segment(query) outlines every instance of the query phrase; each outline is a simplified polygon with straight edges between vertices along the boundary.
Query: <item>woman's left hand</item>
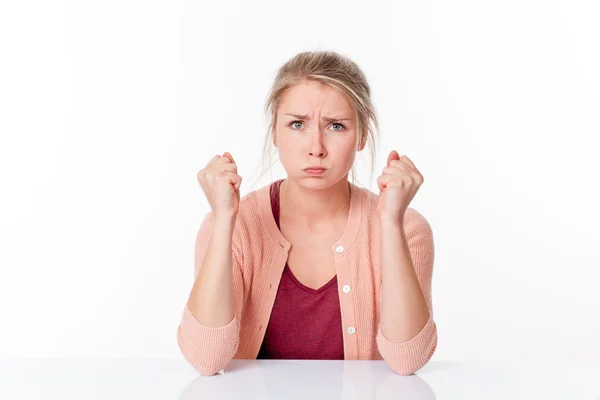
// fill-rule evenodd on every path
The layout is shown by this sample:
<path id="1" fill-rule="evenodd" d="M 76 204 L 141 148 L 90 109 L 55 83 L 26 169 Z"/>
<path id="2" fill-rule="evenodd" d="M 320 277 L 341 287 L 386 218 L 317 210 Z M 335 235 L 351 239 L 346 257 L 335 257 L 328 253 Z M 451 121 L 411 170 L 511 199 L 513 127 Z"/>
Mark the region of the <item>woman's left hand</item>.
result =
<path id="1" fill-rule="evenodd" d="M 414 164 L 405 154 L 401 158 L 396 150 L 392 150 L 388 156 L 387 165 L 383 170 L 382 174 L 377 179 L 378 186 L 380 190 L 378 201 L 377 209 L 379 217 L 383 219 L 389 219 L 402 222 L 404 217 L 405 212 L 420 187 L 425 180 Z"/>

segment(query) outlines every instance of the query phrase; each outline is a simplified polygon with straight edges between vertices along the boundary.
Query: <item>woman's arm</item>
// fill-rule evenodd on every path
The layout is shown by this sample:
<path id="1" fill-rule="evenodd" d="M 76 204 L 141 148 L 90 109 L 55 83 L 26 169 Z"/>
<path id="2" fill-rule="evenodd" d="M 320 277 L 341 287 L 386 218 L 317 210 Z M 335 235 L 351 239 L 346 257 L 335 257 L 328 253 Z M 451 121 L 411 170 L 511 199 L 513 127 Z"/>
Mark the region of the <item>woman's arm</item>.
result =
<path id="1" fill-rule="evenodd" d="M 382 250 L 382 279 L 380 325 L 377 340 L 380 354 L 397 373 L 404 375 L 410 375 L 427 363 L 433 354 L 437 345 L 437 330 L 433 317 L 431 297 L 431 286 L 434 252 L 432 231 L 424 217 L 414 209 L 407 209 L 404 221 L 381 220 Z"/>
<path id="2" fill-rule="evenodd" d="M 198 271 L 188 301 L 188 308 L 200 323 L 209 327 L 217 328 L 227 325 L 234 318 L 232 288 L 233 280 L 232 257 L 232 239 L 235 220 L 233 217 L 226 219 L 213 221 L 206 254 L 202 255 L 200 249 L 196 248 L 195 257 L 195 270 Z M 204 242 L 196 244 L 202 246 Z"/>
<path id="3" fill-rule="evenodd" d="M 185 358 L 203 375 L 213 375 L 220 371 L 234 357 L 239 341 L 239 318 L 241 314 L 243 302 L 243 288 L 238 256 L 232 242 L 235 218 L 224 220 L 213 219 L 212 214 L 208 213 L 201 226 L 196 239 L 195 250 L 195 280 L 183 313 L 182 319 L 177 332 L 178 343 Z"/>

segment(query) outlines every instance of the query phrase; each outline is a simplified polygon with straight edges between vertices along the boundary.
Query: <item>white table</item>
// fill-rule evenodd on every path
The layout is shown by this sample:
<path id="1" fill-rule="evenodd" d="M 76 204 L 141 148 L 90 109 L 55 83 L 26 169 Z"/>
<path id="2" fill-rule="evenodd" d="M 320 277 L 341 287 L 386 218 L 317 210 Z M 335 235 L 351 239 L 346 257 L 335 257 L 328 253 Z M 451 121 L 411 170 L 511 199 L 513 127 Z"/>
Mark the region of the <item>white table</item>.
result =
<path id="1" fill-rule="evenodd" d="M 45 399 L 60 400 L 81 399 L 132 400 L 177 399 L 181 400 L 220 399 L 329 399 L 459 399 L 463 400 L 476 399 L 543 399 L 600 400 L 600 362 L 569 361 L 537 362 L 454 362 L 432 361 L 413 376 L 400 376 L 391 371 L 384 361 L 255 360 L 232 360 L 223 373 L 210 377 L 199 376 L 184 360 L 156 359 L 121 360 L 117 359 L 28 359 L 14 360 L 0 359 L 0 399 Z"/>

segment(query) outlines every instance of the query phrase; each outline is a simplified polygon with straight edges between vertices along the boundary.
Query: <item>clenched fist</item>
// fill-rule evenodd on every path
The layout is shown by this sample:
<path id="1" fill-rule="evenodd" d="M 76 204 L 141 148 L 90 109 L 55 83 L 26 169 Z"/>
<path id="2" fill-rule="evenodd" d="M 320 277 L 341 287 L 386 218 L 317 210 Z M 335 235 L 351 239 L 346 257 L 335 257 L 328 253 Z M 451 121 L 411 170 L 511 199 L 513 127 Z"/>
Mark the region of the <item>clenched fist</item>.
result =
<path id="1" fill-rule="evenodd" d="M 239 210 L 240 193 L 239 189 L 242 179 L 237 173 L 237 166 L 233 158 L 229 152 L 225 152 L 222 156 L 218 155 L 212 158 L 204 168 L 198 172 L 197 177 L 200 185 L 210 205 L 214 218 L 235 218 Z"/>

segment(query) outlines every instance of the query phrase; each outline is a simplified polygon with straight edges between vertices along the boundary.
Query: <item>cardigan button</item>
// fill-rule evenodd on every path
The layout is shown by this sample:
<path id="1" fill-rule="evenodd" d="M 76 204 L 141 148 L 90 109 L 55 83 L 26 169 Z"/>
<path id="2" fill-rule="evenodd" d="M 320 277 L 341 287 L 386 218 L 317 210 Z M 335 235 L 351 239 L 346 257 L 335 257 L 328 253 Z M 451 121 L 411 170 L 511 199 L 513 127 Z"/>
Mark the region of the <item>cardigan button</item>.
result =
<path id="1" fill-rule="evenodd" d="M 351 326 L 350 325 L 347 329 L 348 333 L 350 334 L 354 334 L 356 330 L 355 327 Z"/>
<path id="2" fill-rule="evenodd" d="M 340 245 L 341 246 L 337 246 L 335 249 L 335 251 L 339 254 L 343 253 L 344 249 L 344 247 Z"/>
<path id="3" fill-rule="evenodd" d="M 348 285 L 344 285 L 343 288 L 343 292 L 346 293 L 350 292 L 350 286 Z"/>

